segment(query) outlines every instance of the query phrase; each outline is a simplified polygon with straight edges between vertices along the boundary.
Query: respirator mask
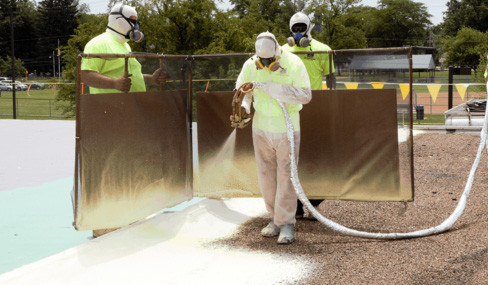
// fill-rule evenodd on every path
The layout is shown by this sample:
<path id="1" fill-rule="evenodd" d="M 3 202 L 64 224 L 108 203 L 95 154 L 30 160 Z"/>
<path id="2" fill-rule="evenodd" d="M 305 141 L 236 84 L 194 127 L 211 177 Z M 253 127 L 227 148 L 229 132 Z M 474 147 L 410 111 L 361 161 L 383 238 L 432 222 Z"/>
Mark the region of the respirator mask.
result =
<path id="1" fill-rule="evenodd" d="M 280 64 L 279 63 L 275 57 L 271 58 L 261 58 L 259 56 L 256 62 L 256 67 L 258 70 L 266 67 L 271 71 L 273 72 L 279 69 L 280 68 Z"/>
<path id="2" fill-rule="evenodd" d="M 302 23 L 299 24 L 295 24 L 292 28 L 293 37 L 289 37 L 287 40 L 289 46 L 294 47 L 292 46 L 297 45 L 299 47 L 308 47 L 310 44 L 311 38 L 310 40 L 306 34 L 307 30 L 307 25 Z"/>
<path id="3" fill-rule="evenodd" d="M 280 47 L 277 42 L 273 34 L 266 32 L 262 33 L 257 37 L 255 45 L 256 49 L 256 57 L 255 61 L 256 69 L 259 70 L 266 68 L 272 72 L 276 71 L 281 68 L 279 61 L 281 53 Z"/>

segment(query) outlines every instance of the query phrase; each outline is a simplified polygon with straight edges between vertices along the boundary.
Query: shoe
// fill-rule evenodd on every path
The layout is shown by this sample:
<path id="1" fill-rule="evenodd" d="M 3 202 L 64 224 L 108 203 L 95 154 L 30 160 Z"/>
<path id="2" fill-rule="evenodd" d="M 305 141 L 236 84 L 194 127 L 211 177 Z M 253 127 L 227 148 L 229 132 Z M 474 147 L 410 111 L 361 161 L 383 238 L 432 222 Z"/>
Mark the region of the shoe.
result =
<path id="1" fill-rule="evenodd" d="M 280 227 L 280 231 L 278 239 L 278 243 L 281 244 L 290 244 L 294 242 L 294 225 L 292 224 L 285 224 L 287 225 L 283 225 Z"/>
<path id="2" fill-rule="evenodd" d="M 273 221 L 272 221 L 261 231 L 261 235 L 265 237 L 273 237 L 278 236 L 280 232 L 280 228 L 273 223 Z"/>
<path id="3" fill-rule="evenodd" d="M 307 220 L 312 221 L 317 221 L 317 220 L 313 215 L 309 213 L 309 214 L 306 218 Z"/>
<path id="4" fill-rule="evenodd" d="M 310 221 L 317 221 L 317 219 L 313 216 L 311 212 L 309 211 L 307 216 L 306 219 Z M 314 209 L 318 211 L 317 207 L 314 207 Z"/>
<path id="5" fill-rule="evenodd" d="M 297 210 L 295 216 L 296 219 L 303 219 L 304 217 L 304 210 L 301 208 L 297 208 Z"/>

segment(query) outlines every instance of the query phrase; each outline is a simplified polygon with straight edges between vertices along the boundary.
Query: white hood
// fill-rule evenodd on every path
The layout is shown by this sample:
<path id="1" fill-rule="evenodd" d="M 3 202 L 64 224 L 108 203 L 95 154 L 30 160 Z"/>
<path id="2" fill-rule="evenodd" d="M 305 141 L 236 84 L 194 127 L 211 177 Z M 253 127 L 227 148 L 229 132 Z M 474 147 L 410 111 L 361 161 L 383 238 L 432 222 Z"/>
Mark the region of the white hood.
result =
<path id="1" fill-rule="evenodd" d="M 290 31 L 295 35 L 292 30 L 293 25 L 301 23 L 306 25 L 307 27 L 307 29 L 304 35 L 308 37 L 310 39 L 312 39 L 311 31 L 314 25 L 312 24 L 308 16 L 302 12 L 297 12 L 291 17 L 289 25 Z"/>
<path id="2" fill-rule="evenodd" d="M 268 32 L 264 32 L 260 34 L 259 34 L 256 40 L 255 47 L 256 51 L 256 55 L 262 58 L 266 58 L 279 57 L 281 56 L 281 53 L 280 46 L 275 37 L 272 33 Z"/>
<path id="3" fill-rule="evenodd" d="M 109 27 L 121 34 L 126 35 L 132 28 L 131 24 L 125 19 L 122 16 L 129 18 L 132 16 L 137 16 L 137 12 L 133 7 L 125 5 L 119 3 L 114 6 L 113 7 L 110 12 L 108 20 L 108 27 Z M 113 13 L 119 13 L 120 11 L 122 15 L 119 14 L 110 14 Z"/>

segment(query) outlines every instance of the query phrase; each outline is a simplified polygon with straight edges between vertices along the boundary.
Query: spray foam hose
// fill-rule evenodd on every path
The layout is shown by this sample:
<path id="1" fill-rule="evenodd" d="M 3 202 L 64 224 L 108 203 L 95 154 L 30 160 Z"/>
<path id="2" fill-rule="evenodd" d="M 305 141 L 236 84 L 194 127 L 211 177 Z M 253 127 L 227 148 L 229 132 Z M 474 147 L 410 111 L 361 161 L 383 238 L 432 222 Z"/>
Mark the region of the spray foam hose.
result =
<path id="1" fill-rule="evenodd" d="M 404 233 L 373 233 L 355 230 L 348 228 L 326 218 L 319 213 L 311 204 L 307 198 L 303 190 L 299 180 L 295 156 L 294 133 L 294 129 L 288 113 L 283 103 L 278 102 L 282 110 L 285 117 L 287 128 L 287 138 L 289 142 L 291 163 L 291 179 L 296 193 L 301 202 L 305 205 L 309 212 L 320 222 L 333 230 L 346 235 L 375 239 L 398 239 L 422 237 L 444 232 L 450 229 L 453 225 L 461 216 L 465 208 L 470 193 L 474 178 L 481 156 L 483 150 L 486 145 L 488 114 L 485 108 L 485 114 L 484 121 L 481 133 L 481 138 L 476 157 L 470 172 L 468 178 L 465 188 L 453 213 L 441 224 L 427 229 Z M 488 93 L 488 83 L 487 85 L 487 95 Z"/>

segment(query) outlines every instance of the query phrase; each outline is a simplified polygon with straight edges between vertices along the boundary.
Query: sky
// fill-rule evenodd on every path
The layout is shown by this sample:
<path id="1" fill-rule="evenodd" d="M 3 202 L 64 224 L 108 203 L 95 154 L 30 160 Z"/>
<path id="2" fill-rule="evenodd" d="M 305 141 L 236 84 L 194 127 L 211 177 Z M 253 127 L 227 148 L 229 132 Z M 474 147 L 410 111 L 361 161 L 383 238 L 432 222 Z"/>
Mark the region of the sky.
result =
<path id="1" fill-rule="evenodd" d="M 426 8 L 427 6 L 428 12 L 428 13 L 432 15 L 431 19 L 430 19 L 433 25 L 437 25 L 443 21 L 443 12 L 447 12 L 447 7 L 446 5 L 448 1 L 449 0 L 414 0 L 414 2 L 421 3 L 423 3 Z M 378 1 L 376 0 L 365 0 L 361 1 L 362 5 L 376 7 Z"/>
<path id="2" fill-rule="evenodd" d="M 416 2 L 423 3 L 427 7 L 428 11 L 432 16 L 431 21 L 434 26 L 442 22 L 443 18 L 443 14 L 447 9 L 446 2 L 447 4 L 448 0 L 413 0 Z M 84 3 L 89 5 L 90 13 L 96 14 L 101 13 L 106 13 L 109 0 L 80 0 L 80 3 Z M 376 7 L 378 0 L 363 0 L 361 3 L 366 6 Z M 229 1 L 227 0 L 223 0 L 223 4 L 219 5 L 224 9 L 230 8 Z"/>

